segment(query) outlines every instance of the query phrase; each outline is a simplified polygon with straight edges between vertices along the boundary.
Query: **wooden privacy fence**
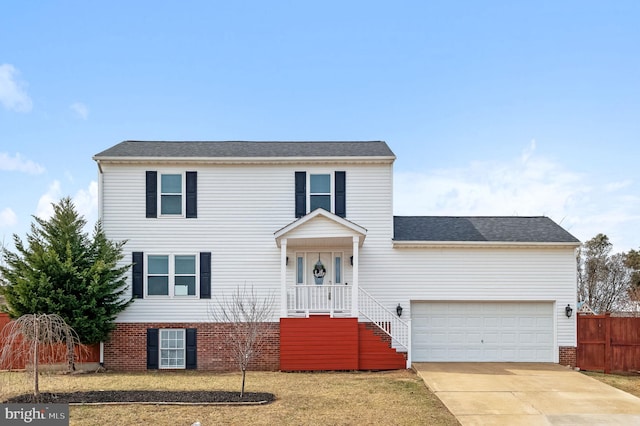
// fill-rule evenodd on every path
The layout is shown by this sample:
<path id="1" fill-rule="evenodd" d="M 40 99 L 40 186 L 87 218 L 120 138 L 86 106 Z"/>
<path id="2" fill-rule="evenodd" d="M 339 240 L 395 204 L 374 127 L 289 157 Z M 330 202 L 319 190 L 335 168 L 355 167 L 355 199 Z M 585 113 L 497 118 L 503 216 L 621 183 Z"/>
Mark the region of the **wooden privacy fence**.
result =
<path id="1" fill-rule="evenodd" d="M 5 370 L 9 369 L 16 370 L 24 369 L 31 360 L 27 360 L 23 355 L 24 351 L 23 342 L 17 340 L 8 350 L 13 353 L 0 364 L 0 370 Z M 47 362 L 51 364 L 64 364 L 68 361 L 66 356 L 67 352 L 66 345 L 43 345 L 39 351 L 39 356 L 40 362 Z M 75 353 L 75 358 L 77 363 L 98 363 L 100 360 L 100 353 L 99 344 L 95 344 L 76 348 Z M 6 333 L 5 326 L 11 322 L 8 314 L 4 313 L 0 313 L 0 347 L 5 351 L 5 345 L 9 344 L 6 340 Z"/>
<path id="2" fill-rule="evenodd" d="M 640 317 L 613 317 L 609 314 L 599 315 L 578 314 L 577 321 L 577 367 L 586 370 L 598 370 L 607 373 L 614 371 L 626 372 L 631 371 L 640 371 Z"/>

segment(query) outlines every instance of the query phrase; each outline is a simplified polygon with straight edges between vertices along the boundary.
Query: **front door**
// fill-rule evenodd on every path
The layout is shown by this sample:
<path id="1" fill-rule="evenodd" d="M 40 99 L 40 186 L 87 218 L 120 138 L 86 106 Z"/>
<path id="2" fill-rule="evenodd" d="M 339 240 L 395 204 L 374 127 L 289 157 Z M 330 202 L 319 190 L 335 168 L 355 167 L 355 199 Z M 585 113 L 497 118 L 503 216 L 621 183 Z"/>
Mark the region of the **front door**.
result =
<path id="1" fill-rule="evenodd" d="M 313 284 L 318 285 L 329 285 L 333 284 L 332 252 L 321 252 L 316 254 L 312 253 L 307 253 L 306 284 L 311 285 Z"/>

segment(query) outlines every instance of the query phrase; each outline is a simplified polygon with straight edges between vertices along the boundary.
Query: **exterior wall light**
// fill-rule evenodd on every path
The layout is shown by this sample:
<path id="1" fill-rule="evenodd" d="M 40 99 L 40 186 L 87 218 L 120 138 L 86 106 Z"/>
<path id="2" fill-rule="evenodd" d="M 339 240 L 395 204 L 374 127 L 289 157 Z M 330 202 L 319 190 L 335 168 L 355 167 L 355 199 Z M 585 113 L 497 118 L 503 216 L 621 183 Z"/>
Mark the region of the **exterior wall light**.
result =
<path id="1" fill-rule="evenodd" d="M 396 308 L 396 312 L 399 318 L 400 317 L 401 317 L 403 310 L 403 309 L 399 302 Z"/>
<path id="2" fill-rule="evenodd" d="M 565 308 L 565 313 L 568 319 L 569 318 L 572 316 L 573 310 L 569 304 L 567 304 L 567 306 Z"/>

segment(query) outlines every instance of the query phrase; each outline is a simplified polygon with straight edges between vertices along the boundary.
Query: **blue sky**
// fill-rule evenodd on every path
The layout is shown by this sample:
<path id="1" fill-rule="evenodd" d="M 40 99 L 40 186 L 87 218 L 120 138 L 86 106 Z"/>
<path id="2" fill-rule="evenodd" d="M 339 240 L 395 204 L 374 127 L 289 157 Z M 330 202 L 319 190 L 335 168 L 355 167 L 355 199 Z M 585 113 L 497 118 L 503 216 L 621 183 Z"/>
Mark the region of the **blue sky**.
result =
<path id="1" fill-rule="evenodd" d="M 97 168 L 91 156 L 123 140 L 385 140 L 396 154 L 394 214 L 405 215 L 546 215 L 584 241 L 601 232 L 609 235 L 617 252 L 640 246 L 640 2 L 634 1 L 279 1 L 110 1 L 106 2 L 6 0 L 0 8 L 0 237 L 8 244 L 14 232 L 24 238 L 35 214 L 46 218 L 51 202 L 72 195 L 80 212 L 92 223 L 97 217 Z"/>

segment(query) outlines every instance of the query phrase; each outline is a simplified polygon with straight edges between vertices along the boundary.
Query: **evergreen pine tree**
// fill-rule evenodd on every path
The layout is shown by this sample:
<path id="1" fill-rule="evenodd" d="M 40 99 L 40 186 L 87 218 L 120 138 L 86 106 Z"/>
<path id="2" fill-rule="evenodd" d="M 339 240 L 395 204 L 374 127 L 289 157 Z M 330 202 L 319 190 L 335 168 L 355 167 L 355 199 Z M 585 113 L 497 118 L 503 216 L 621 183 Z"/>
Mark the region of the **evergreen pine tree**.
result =
<path id="1" fill-rule="evenodd" d="M 126 284 L 125 275 L 131 265 L 118 265 L 123 256 L 122 249 L 126 241 L 114 242 L 107 239 L 100 222 L 96 224 L 91 238 L 83 230 L 86 220 L 77 213 L 72 200 L 68 197 L 53 205 L 54 215 L 48 220 L 35 217 L 25 243 L 17 235 L 13 236 L 16 253 L 6 249 L 1 250 L 5 264 L 0 264 L 0 277 L 3 285 L 0 289 L 6 300 L 6 309 L 12 318 L 17 318 L 25 314 L 57 314 L 76 331 L 82 343 L 89 344 L 104 341 L 115 326 L 114 321 L 117 315 L 131 303 L 132 298 L 125 298 Z"/>

